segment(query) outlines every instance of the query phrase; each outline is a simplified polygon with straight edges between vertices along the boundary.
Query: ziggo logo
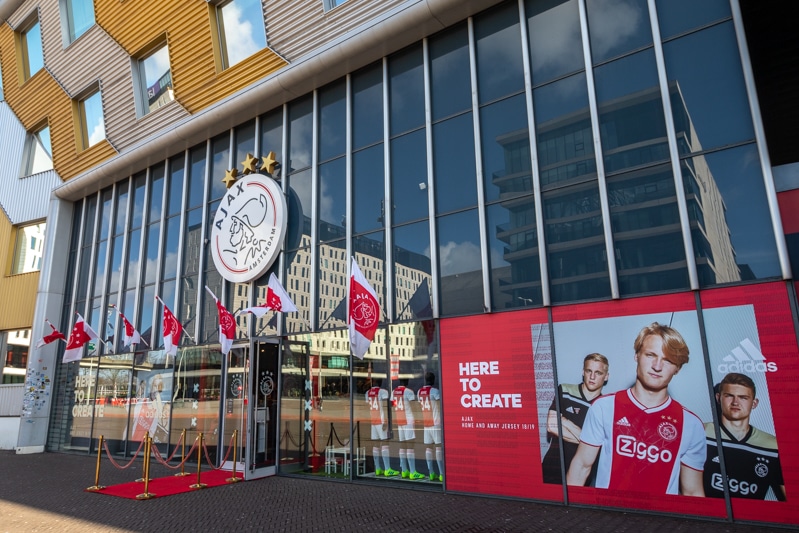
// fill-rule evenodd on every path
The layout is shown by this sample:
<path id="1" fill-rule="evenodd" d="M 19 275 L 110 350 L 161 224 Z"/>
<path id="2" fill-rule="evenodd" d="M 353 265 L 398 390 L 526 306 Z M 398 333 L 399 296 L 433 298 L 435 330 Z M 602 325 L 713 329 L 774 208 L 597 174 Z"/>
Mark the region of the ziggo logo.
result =
<path id="1" fill-rule="evenodd" d="M 669 463 L 673 460 L 673 455 L 671 451 L 667 449 L 662 450 L 654 445 L 647 445 L 646 443 L 637 441 L 634 437 L 626 435 L 617 435 L 615 450 L 619 455 L 648 461 L 654 463 L 661 461 L 665 463 Z"/>

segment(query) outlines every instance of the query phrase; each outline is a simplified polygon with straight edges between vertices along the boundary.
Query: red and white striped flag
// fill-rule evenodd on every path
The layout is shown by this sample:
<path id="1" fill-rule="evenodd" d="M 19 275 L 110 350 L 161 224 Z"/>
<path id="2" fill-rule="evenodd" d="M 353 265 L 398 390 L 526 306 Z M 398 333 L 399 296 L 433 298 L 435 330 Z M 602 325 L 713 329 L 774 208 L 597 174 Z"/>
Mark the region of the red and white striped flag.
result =
<path id="1" fill-rule="evenodd" d="M 114 306 L 123 322 L 124 330 L 124 334 L 123 345 L 126 347 L 132 344 L 138 344 L 141 340 L 141 335 L 118 308 L 114 304 Z"/>
<path id="2" fill-rule="evenodd" d="M 269 310 L 273 310 L 286 313 L 291 312 L 297 312 L 298 310 L 274 273 L 270 273 L 265 303 L 259 306 L 252 307 L 241 309 L 238 313 L 244 313 L 249 312 L 260 318 Z"/>
<path id="3" fill-rule="evenodd" d="M 182 326 L 175 316 L 164 302 L 157 295 L 156 298 L 164 307 L 164 311 L 162 327 L 163 332 L 164 346 L 166 352 L 171 355 L 176 356 L 182 333 Z"/>
<path id="4" fill-rule="evenodd" d="M 219 338 L 221 347 L 220 350 L 222 354 L 228 355 L 236 335 L 236 324 L 233 316 L 225 307 L 207 285 L 204 287 L 215 300 L 218 312 L 219 320 Z"/>
<path id="5" fill-rule="evenodd" d="M 82 360 L 83 350 L 84 346 L 91 340 L 98 339 L 99 336 L 84 319 L 79 313 L 76 313 L 77 319 L 69 337 L 62 361 L 63 363 Z"/>
<path id="6" fill-rule="evenodd" d="M 374 338 L 379 323 L 380 309 L 376 294 L 374 290 L 365 278 L 353 257 L 351 263 L 351 271 L 349 295 L 349 311 L 348 318 L 349 336 L 353 355 L 362 360 Z"/>
<path id="7" fill-rule="evenodd" d="M 60 339 L 66 341 L 65 335 L 56 329 L 56 328 L 49 320 L 45 319 L 45 322 L 48 324 L 52 331 L 49 335 L 44 335 L 40 341 L 36 345 L 37 349 L 42 347 L 50 343 Z"/>

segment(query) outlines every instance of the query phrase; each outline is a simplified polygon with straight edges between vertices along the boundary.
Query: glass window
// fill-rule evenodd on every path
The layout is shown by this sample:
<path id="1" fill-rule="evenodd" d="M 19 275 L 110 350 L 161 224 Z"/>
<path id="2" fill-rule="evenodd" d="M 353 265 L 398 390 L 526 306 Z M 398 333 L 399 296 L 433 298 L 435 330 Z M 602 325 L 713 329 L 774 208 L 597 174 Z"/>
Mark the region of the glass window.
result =
<path id="1" fill-rule="evenodd" d="M 595 69 L 595 82 L 605 168 L 607 174 L 670 159 L 663 109 L 653 50 L 649 49 L 605 64 Z"/>
<path id="2" fill-rule="evenodd" d="M 319 241 L 327 241 L 339 239 L 343 236 L 346 225 L 346 170 L 344 158 L 338 158 L 319 167 Z"/>
<path id="3" fill-rule="evenodd" d="M 164 164 L 162 163 L 155 166 L 151 167 L 150 172 L 151 179 L 150 196 L 149 214 L 146 221 L 150 224 L 160 222 L 162 214 L 164 195 L 164 179 L 165 171 Z"/>
<path id="4" fill-rule="evenodd" d="M 593 60 L 595 64 L 652 44 L 651 28 L 647 6 L 647 0 L 587 0 L 586 4 L 590 42 Z"/>
<path id="5" fill-rule="evenodd" d="M 470 66 L 467 29 L 465 23 L 430 39 L 429 43 L 432 114 L 433 120 L 437 120 L 471 109 L 471 89 Z"/>
<path id="6" fill-rule="evenodd" d="M 389 95 L 390 117 L 390 132 L 392 136 L 422 126 L 424 122 L 424 77 L 422 59 L 422 45 L 415 45 L 389 58 Z"/>
<path id="7" fill-rule="evenodd" d="M 521 94 L 484 107 L 480 109 L 481 125 L 481 141 L 484 185 L 486 201 L 490 202 L 501 198 L 506 199 L 532 192 L 532 183 L 530 145 L 527 118 L 527 108 L 524 95 Z"/>
<path id="8" fill-rule="evenodd" d="M 185 158 L 183 152 L 169 160 L 169 176 L 168 193 L 167 216 L 171 216 L 179 214 L 182 208 L 182 202 L 184 182 L 184 170 Z"/>
<path id="9" fill-rule="evenodd" d="M 488 240 L 490 248 L 489 259 L 492 293 L 492 309 L 498 310 L 542 304 L 542 298 L 539 253 L 536 228 L 534 197 L 530 197 L 488 206 L 486 210 L 487 215 Z"/>
<path id="10" fill-rule="evenodd" d="M 15 231 L 16 235 L 13 260 L 11 274 L 21 274 L 40 270 L 42 257 L 46 224 L 43 222 L 17 228 Z"/>
<path id="11" fill-rule="evenodd" d="M 323 5 L 325 10 L 327 11 L 332 9 L 346 2 L 346 0 L 323 0 Z"/>
<path id="12" fill-rule="evenodd" d="M 518 6 L 514 3 L 507 3 L 475 19 L 475 37 L 476 45 L 479 103 L 489 102 L 524 89 L 524 78 L 520 35 Z"/>
<path id="13" fill-rule="evenodd" d="M 343 155 L 346 148 L 346 85 L 343 79 L 319 91 L 319 161 L 323 162 L 337 156 Z M 275 148 L 265 148 L 264 152 Z"/>
<path id="14" fill-rule="evenodd" d="M 385 190 L 383 145 L 382 143 L 353 154 L 352 185 L 353 193 L 353 233 L 362 233 L 384 227 L 385 220 Z"/>
<path id="15" fill-rule="evenodd" d="M 148 55 L 138 61 L 141 104 L 140 115 L 146 114 L 165 105 L 174 100 L 168 47 L 164 44 Z"/>
<path id="16" fill-rule="evenodd" d="M 705 286 L 747 280 L 763 279 L 780 276 L 780 269 L 759 158 L 754 144 L 684 159 L 682 166 L 683 178 L 691 223 L 694 248 L 701 286 Z M 726 216 L 735 212 L 735 216 Z"/>
<path id="17" fill-rule="evenodd" d="M 731 16 L 729 0 L 705 0 L 699 3 L 692 0 L 657 0 L 657 12 L 662 38 L 666 39 L 676 35 Z"/>
<path id="18" fill-rule="evenodd" d="M 462 208 L 477 205 L 477 193 L 474 148 L 474 135 L 472 113 L 467 113 L 433 125 L 433 159 L 434 165 L 436 213 L 441 214 Z"/>
<path id="19" fill-rule="evenodd" d="M 480 235 L 477 209 L 466 211 L 437 219 L 438 251 L 440 267 L 440 307 L 442 316 L 449 316 L 483 312 L 484 308 Z"/>
<path id="20" fill-rule="evenodd" d="M 528 26 L 530 57 L 532 68 L 532 80 L 536 86 L 556 78 L 583 69 L 584 65 L 581 33 L 577 0 L 560 0 L 553 2 L 541 2 L 534 0 L 526 0 L 526 12 L 528 19 Z"/>
<path id="21" fill-rule="evenodd" d="M 280 161 L 283 156 L 282 150 L 283 134 L 283 115 L 282 108 L 279 108 L 263 116 L 260 121 L 261 133 L 260 154 L 263 156 L 267 155 L 270 151 L 275 153 L 276 157 Z M 275 173 L 278 173 L 281 165 L 276 166 Z"/>
<path id="22" fill-rule="evenodd" d="M 3 101 L 4 99 L 3 89 L 2 72 L 2 67 L 0 64 L 0 101 Z"/>
<path id="23" fill-rule="evenodd" d="M 430 251 L 430 230 L 428 221 L 396 227 L 393 232 L 394 240 L 394 283 L 396 312 L 398 320 L 429 318 L 433 316 L 432 303 L 432 285 Z"/>
<path id="24" fill-rule="evenodd" d="M 0 332 L 0 346 L 3 346 L 3 336 L 5 336 L 5 351 L 4 358 L 2 362 L 2 384 L 24 383 L 30 346 L 30 338 L 31 330 L 21 330 Z"/>
<path id="25" fill-rule="evenodd" d="M 311 97 L 304 97 L 289 104 L 288 116 L 289 136 L 289 162 L 288 169 L 289 173 L 309 167 L 312 161 L 313 107 L 313 101 Z M 307 193 L 310 195 L 310 188 Z M 311 213 L 309 209 L 306 213 Z"/>
<path id="26" fill-rule="evenodd" d="M 341 239 L 320 244 L 318 248 L 318 261 L 317 265 L 318 275 L 317 311 L 320 325 L 320 329 L 338 327 L 345 323 L 347 318 L 347 300 L 343 291 L 337 293 L 337 289 L 344 286 L 342 280 L 346 283 L 346 279 L 342 274 L 346 273 L 348 266 L 346 247 L 347 239 Z"/>
<path id="27" fill-rule="evenodd" d="M 427 169 L 425 164 L 409 164 L 409 160 L 420 161 L 426 161 L 426 141 L 425 130 L 421 129 L 391 140 L 390 144 L 391 158 L 392 224 L 397 224 L 428 217 L 429 213 L 427 178 Z"/>
<path id="28" fill-rule="evenodd" d="M 666 43 L 663 47 L 667 74 L 669 82 L 675 126 L 681 152 L 696 152 L 755 138 L 733 24 L 729 21 Z"/>
<path id="29" fill-rule="evenodd" d="M 63 5 L 65 9 L 68 37 L 69 44 L 74 41 L 89 29 L 95 22 L 94 9 L 92 0 L 65 0 Z"/>
<path id="30" fill-rule="evenodd" d="M 608 195 L 620 290 L 623 296 L 652 292 L 689 289 L 689 282 L 673 175 L 669 164 L 614 176 L 608 179 Z"/>
<path id="31" fill-rule="evenodd" d="M 100 91 L 99 90 L 79 102 L 80 117 L 81 123 L 82 145 L 84 149 L 89 147 L 105 139 L 105 135 L 102 100 Z"/>
<path id="32" fill-rule="evenodd" d="M 35 23 L 21 33 L 21 41 L 24 71 L 24 78 L 27 80 L 43 68 L 44 64 L 42 39 L 41 38 L 41 29 L 39 21 L 37 19 Z"/>
<path id="33" fill-rule="evenodd" d="M 230 164 L 230 132 L 226 132 L 211 140 L 211 164 L 210 175 L 211 187 L 209 197 L 210 200 L 218 199 L 223 197 L 227 191 L 227 187 L 223 181 Z M 211 220 L 213 220 L 214 215 L 212 211 Z M 236 163 L 234 163 L 232 168 L 236 168 Z"/>
<path id="34" fill-rule="evenodd" d="M 382 66 L 379 62 L 352 76 L 352 135 L 353 149 L 357 149 L 379 141 L 383 139 L 383 97 Z"/>
<path id="35" fill-rule="evenodd" d="M 31 175 L 53 169 L 52 155 L 49 126 L 46 126 L 34 132 L 28 134 L 26 142 L 26 157 L 23 172 L 23 176 Z"/>
<path id="36" fill-rule="evenodd" d="M 223 68 L 228 68 L 266 47 L 266 38 L 261 0 L 232 0 L 221 4 L 217 8 L 217 21 L 219 33 L 219 40 L 223 64 Z"/>

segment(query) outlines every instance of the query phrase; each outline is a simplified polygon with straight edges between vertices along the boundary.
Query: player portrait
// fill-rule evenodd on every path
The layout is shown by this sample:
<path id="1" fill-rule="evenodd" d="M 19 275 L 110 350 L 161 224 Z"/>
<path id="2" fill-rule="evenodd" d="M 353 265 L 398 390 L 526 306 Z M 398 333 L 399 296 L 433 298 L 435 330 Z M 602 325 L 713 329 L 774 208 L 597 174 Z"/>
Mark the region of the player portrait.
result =
<path id="1" fill-rule="evenodd" d="M 562 467 L 568 485 L 590 485 L 598 488 L 659 494 L 675 494 L 703 496 L 702 470 L 706 459 L 706 441 L 703 420 L 712 413 L 698 319 L 696 311 L 680 311 L 553 323 L 553 340 L 559 391 L 567 390 L 580 377 L 585 384 L 586 354 L 601 353 L 607 360 L 606 378 L 600 396 L 588 402 L 574 458 Z M 561 420 L 561 430 L 572 428 Z M 567 443 L 564 432 L 559 439 L 561 444 Z M 564 400 L 560 410 L 572 406 Z"/>
<path id="2" fill-rule="evenodd" d="M 711 418 L 705 419 L 707 446 L 707 460 L 703 474 L 705 491 L 708 496 L 723 498 L 727 491 L 731 498 L 786 501 L 787 497 L 784 485 L 780 452 L 772 414 L 768 385 L 768 377 L 777 377 L 780 371 L 775 361 L 771 361 L 762 351 L 753 306 L 744 305 L 703 310 L 716 406 L 716 424 Z M 719 451 L 718 438 L 722 445 Z M 722 458 L 725 469 L 722 473 Z"/>

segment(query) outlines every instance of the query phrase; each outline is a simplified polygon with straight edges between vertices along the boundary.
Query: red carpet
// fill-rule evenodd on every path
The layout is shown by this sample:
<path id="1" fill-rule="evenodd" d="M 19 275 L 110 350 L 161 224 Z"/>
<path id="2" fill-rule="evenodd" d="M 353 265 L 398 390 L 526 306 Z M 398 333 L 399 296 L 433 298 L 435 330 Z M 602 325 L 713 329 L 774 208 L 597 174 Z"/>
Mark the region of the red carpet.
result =
<path id="1" fill-rule="evenodd" d="M 168 496 L 198 490 L 190 487 L 197 482 L 196 472 L 185 476 L 173 476 L 151 479 L 148 486 L 148 492 L 151 498 Z M 144 482 L 134 482 L 110 486 L 98 491 L 89 491 L 98 493 L 131 499 L 148 499 L 146 498 L 136 498 L 140 495 L 145 493 Z M 210 470 L 201 472 L 200 483 L 205 484 L 207 489 L 228 484 L 227 479 L 233 476 L 231 471 Z M 242 478 L 241 472 L 237 472 L 236 477 Z"/>

